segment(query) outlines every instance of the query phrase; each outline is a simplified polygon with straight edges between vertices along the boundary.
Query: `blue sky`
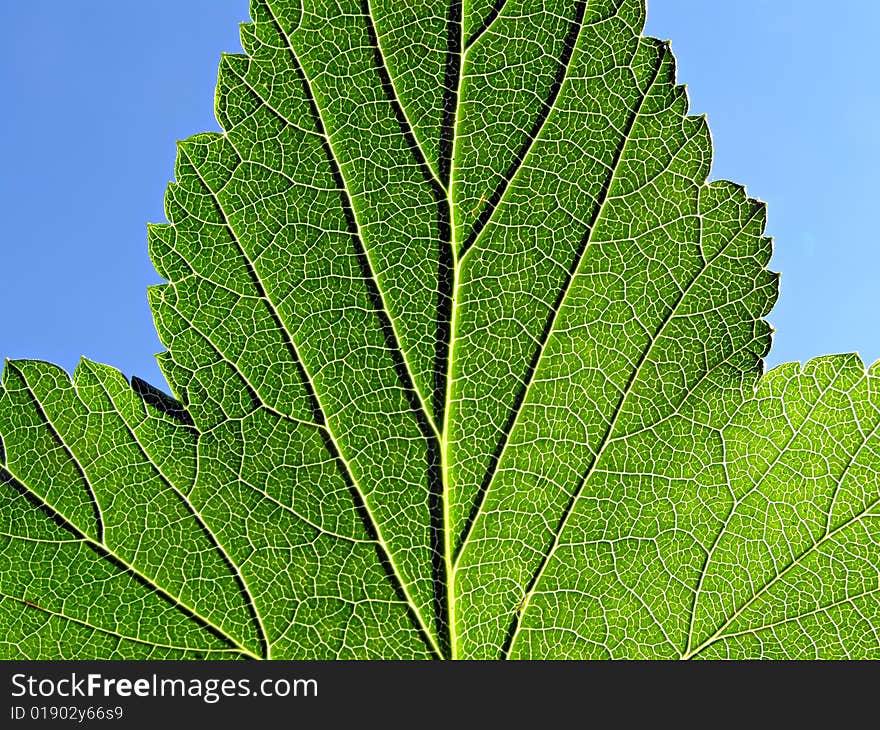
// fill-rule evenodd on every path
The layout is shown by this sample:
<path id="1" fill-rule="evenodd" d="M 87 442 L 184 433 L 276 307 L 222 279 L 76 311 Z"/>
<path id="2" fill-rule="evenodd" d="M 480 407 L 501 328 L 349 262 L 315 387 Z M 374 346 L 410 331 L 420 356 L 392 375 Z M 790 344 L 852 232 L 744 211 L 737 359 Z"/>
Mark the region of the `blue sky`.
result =
<path id="1" fill-rule="evenodd" d="M 246 18 L 247 0 L 30 0 L 0 3 L 0 22 L 7 32 L 0 70 L 4 101 L 0 125 L 0 212 L 4 224 L 0 251 L 5 283 L 0 290 L 0 356 L 42 358 L 72 368 L 82 354 L 158 384 L 164 384 L 152 355 L 161 350 L 146 301 L 145 287 L 159 281 L 147 257 L 145 222 L 163 220 L 162 196 L 172 173 L 176 139 L 214 128 L 213 91 L 220 52 L 239 50 L 237 24 Z M 679 81 L 688 85 L 693 113 L 707 113 L 716 147 L 712 177 L 745 182 L 751 195 L 769 202 L 769 233 L 775 237 L 774 269 L 783 272 L 781 300 L 769 317 L 777 332 L 769 365 L 836 352 L 859 351 L 868 363 L 880 358 L 880 253 L 876 223 L 880 138 L 875 131 L 880 105 L 877 80 L 876 28 L 880 26 L 880 1 L 856 0 L 831 4 L 823 0 L 651 0 L 647 33 L 671 41 L 679 62 Z"/>

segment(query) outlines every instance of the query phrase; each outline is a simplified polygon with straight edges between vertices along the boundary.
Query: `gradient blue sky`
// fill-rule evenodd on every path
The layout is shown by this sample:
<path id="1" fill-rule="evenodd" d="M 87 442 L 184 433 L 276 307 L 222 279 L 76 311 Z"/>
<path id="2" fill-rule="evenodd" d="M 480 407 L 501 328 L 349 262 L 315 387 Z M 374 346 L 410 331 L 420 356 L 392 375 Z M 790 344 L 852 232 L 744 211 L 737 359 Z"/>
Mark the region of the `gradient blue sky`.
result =
<path id="1" fill-rule="evenodd" d="M 145 221 L 163 221 L 162 196 L 173 169 L 176 139 L 217 127 L 213 115 L 213 91 L 220 51 L 239 51 L 237 23 L 246 19 L 247 0 L 32 0 L 0 3 L 0 24 L 6 31 L 0 71 L 4 100 L 0 131 L 3 286 L 0 290 L 0 356 L 42 358 L 72 369 L 81 354 L 165 386 L 152 355 L 161 350 L 146 301 L 145 287 L 159 280 L 147 257 Z M 880 111 L 875 28 L 880 27 L 880 2 L 869 0 L 649 0 L 648 34 L 670 40 L 679 62 L 679 80 L 688 85 L 693 113 L 707 113 L 715 142 L 713 177 L 745 182 L 751 195 L 769 202 L 769 233 L 775 237 L 774 269 L 783 272 L 781 300 L 769 317 L 777 332 L 769 365 L 836 352 L 859 351 L 868 363 L 880 358 L 877 222 L 880 138 L 875 130 Z"/>

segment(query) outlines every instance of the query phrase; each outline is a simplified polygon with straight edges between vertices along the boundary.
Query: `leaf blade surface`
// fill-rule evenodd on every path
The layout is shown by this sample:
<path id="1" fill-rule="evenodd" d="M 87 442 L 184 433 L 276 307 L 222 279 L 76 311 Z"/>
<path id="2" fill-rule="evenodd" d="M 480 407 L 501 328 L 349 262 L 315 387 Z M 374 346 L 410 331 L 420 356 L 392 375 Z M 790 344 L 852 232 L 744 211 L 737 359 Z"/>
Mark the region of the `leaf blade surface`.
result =
<path id="1" fill-rule="evenodd" d="M 877 380 L 855 357 L 837 356 L 761 374 L 771 335 L 765 317 L 778 296 L 763 206 L 731 182 L 708 182 L 713 147 L 704 117 L 691 117 L 668 44 L 641 36 L 646 10 L 642 0 L 584 0 L 404 3 L 393 0 L 251 0 L 252 22 L 242 26 L 243 54 L 222 57 L 215 108 L 222 131 L 182 141 L 165 201 L 167 224 L 149 226 L 150 256 L 165 282 L 148 293 L 164 352 L 158 358 L 177 401 L 106 366 L 84 361 L 71 378 L 49 363 L 7 362 L 0 394 L 1 498 L 0 591 L 4 656 L 167 658 L 647 658 L 868 657 L 880 650 L 876 518 L 879 459 Z"/>

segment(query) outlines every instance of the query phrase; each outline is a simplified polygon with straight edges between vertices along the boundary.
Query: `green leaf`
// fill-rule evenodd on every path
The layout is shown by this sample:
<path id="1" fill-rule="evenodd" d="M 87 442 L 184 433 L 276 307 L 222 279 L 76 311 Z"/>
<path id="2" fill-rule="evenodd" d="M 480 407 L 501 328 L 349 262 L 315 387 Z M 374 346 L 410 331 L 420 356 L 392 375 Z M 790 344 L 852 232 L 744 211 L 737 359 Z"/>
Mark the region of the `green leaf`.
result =
<path id="1" fill-rule="evenodd" d="M 166 282 L 149 293 L 164 351 L 158 359 L 177 400 L 85 359 L 71 378 L 53 365 L 31 361 L 8 362 L 0 391 L 2 656 L 42 658 L 654 658 L 865 657 L 880 654 L 878 381 L 855 356 L 834 356 L 761 374 L 772 331 L 763 319 L 777 298 L 764 207 L 731 182 L 707 182 L 712 150 L 706 119 L 689 116 L 668 43 L 641 37 L 645 10 L 642 0 L 497 1 L 253 0 L 240 54 L 221 61 L 216 109 L 224 133 L 197 135 L 180 144 L 175 175 L 166 195 L 167 223 L 149 227 L 150 256 Z"/>

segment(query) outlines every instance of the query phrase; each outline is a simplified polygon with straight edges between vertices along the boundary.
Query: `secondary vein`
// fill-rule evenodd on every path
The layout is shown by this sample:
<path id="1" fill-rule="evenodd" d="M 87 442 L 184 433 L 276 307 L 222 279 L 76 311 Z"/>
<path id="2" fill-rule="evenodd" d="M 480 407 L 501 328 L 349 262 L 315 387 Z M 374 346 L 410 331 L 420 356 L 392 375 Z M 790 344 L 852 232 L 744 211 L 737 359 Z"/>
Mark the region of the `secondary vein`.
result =
<path id="1" fill-rule="evenodd" d="M 219 637 L 244 654 L 255 659 L 261 658 L 242 645 L 233 637 L 216 624 L 202 615 L 179 597 L 166 590 L 123 558 L 104 542 L 94 539 L 74 525 L 55 505 L 29 487 L 26 482 L 7 465 L 1 468 L 23 489 L 32 496 L 54 517 L 65 527 L 96 551 L 101 556 L 115 561 L 126 570 L 188 616 L 204 626 L 212 633 Z"/>
<path id="2" fill-rule="evenodd" d="M 371 258 L 359 220 L 358 213 L 348 189 L 340 158 L 335 150 L 314 91 L 289 35 L 285 31 L 272 7 L 271 0 L 266 0 L 266 7 L 273 21 L 276 31 L 284 41 L 294 67 L 302 81 L 304 90 L 308 98 L 308 103 L 319 134 L 325 141 L 326 152 L 335 177 L 342 182 L 339 191 L 351 216 L 360 248 L 364 255 L 369 271 L 369 278 L 375 288 L 382 306 L 380 314 L 387 320 L 393 334 L 395 348 L 404 363 L 407 376 L 406 388 L 412 391 L 418 400 L 425 419 L 438 440 L 440 438 L 438 426 L 426 399 L 418 386 L 414 370 L 401 343 L 401 339 L 383 291 L 376 275 L 376 267 Z M 374 37 L 376 31 L 371 27 Z"/>
<path id="3" fill-rule="evenodd" d="M 229 235 L 248 264 L 249 271 L 256 287 L 272 313 L 278 326 L 309 384 L 312 398 L 317 411 L 321 414 L 321 421 L 326 424 L 326 431 L 335 451 L 334 456 L 350 483 L 355 487 L 375 533 L 386 557 L 398 581 L 400 587 L 424 634 L 426 639 L 438 654 L 442 656 L 433 633 L 428 630 L 423 616 L 412 598 L 408 586 L 394 560 L 393 556 L 382 535 L 381 526 L 370 508 L 366 495 L 356 479 L 349 463 L 345 458 L 338 442 L 327 420 L 326 411 L 316 390 L 312 379 L 289 330 L 284 323 L 267 293 L 264 284 L 227 218 L 217 195 L 204 179 L 192 159 L 188 157 L 203 186 L 212 197 Z"/>
<path id="4" fill-rule="evenodd" d="M 203 531 L 228 567 L 232 570 L 234 580 L 248 607 L 256 626 L 259 640 L 264 652 L 265 658 L 269 658 L 271 647 L 266 629 L 255 601 L 253 593 L 249 587 L 240 567 L 232 558 L 228 552 L 223 546 L 218 536 L 211 530 L 201 513 L 190 500 L 173 482 L 151 456 L 134 429 L 125 417 L 117 410 L 118 414 L 126 429 L 141 453 L 163 482 L 181 501 Z M 101 388 L 109 400 L 113 403 L 112 395 L 99 378 Z"/>
<path id="5" fill-rule="evenodd" d="M 631 133 L 646 99 L 658 77 L 659 71 L 662 65 L 662 57 L 656 66 L 635 109 L 631 115 L 618 147 L 615 157 L 587 232 L 574 259 L 558 296 L 551 310 L 551 314 L 543 331 L 539 346 L 533 357 L 518 408 L 509 420 L 509 426 L 503 430 L 501 449 L 497 459 L 492 461 L 483 480 L 484 488 L 478 505 L 462 534 L 456 559 L 457 565 L 475 525 L 482 512 L 492 482 L 508 447 L 511 435 L 519 421 L 525 403 L 559 316 L 563 308 L 586 253 L 593 240 L 593 236 L 608 200 Z"/>

